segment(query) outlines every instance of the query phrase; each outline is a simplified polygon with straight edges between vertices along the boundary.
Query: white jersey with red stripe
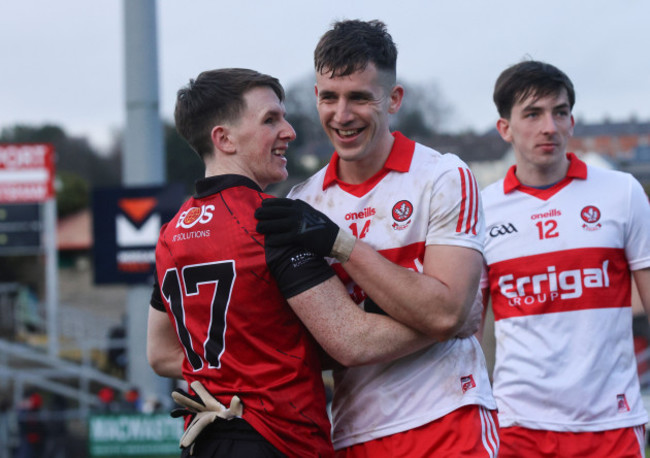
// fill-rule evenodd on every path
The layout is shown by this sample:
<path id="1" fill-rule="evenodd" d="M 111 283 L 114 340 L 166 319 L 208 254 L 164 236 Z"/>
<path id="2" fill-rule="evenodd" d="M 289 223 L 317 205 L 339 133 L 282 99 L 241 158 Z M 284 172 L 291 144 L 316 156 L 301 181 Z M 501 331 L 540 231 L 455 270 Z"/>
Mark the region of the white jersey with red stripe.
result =
<path id="1" fill-rule="evenodd" d="M 338 157 L 335 153 L 329 165 L 292 190 L 289 197 L 302 199 L 324 212 L 341 227 L 372 246 L 388 259 L 406 268 L 422 272 L 425 246 L 435 244 L 455 245 L 482 251 L 484 226 L 477 183 L 468 168 L 456 155 L 440 153 L 410 140 L 399 133 L 394 133 L 395 141 L 383 171 L 358 186 L 339 182 L 336 175 Z M 332 410 L 334 448 L 338 449 L 417 427 L 435 420 L 464 405 L 475 404 L 494 410 L 496 404 L 493 398 L 483 353 L 477 340 L 473 337 L 439 343 L 393 362 L 334 371 L 335 387 Z M 349 277 L 337 262 L 334 267 L 356 302 L 361 304 L 366 295 Z"/>
<path id="2" fill-rule="evenodd" d="M 482 279 L 482 287 L 489 287 L 495 316 L 496 356 L 494 375 L 494 391 L 499 409 L 500 427 L 519 426 L 534 429 L 578 432 L 607 430 L 644 424 L 649 421 L 641 400 L 632 334 L 630 271 L 650 267 L 650 204 L 640 184 L 629 174 L 588 166 L 570 153 L 570 165 L 567 177 L 550 188 L 542 190 L 521 186 L 512 167 L 505 178 L 489 186 L 482 192 L 486 221 L 485 257 L 489 274 Z"/>

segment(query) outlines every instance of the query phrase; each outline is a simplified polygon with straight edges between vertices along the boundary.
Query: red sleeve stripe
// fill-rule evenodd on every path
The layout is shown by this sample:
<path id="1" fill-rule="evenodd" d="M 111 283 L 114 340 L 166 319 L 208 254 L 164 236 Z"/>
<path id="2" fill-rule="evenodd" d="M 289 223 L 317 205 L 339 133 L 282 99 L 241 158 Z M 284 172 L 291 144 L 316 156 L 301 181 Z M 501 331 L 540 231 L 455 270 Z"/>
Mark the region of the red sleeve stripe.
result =
<path id="1" fill-rule="evenodd" d="M 468 169 L 459 167 L 458 170 L 460 175 L 462 192 L 461 205 L 456 230 L 457 233 L 463 232 L 469 234 L 470 232 L 474 235 L 477 234 L 476 229 L 478 218 L 479 201 L 478 192 L 478 186 L 470 170 Z"/>

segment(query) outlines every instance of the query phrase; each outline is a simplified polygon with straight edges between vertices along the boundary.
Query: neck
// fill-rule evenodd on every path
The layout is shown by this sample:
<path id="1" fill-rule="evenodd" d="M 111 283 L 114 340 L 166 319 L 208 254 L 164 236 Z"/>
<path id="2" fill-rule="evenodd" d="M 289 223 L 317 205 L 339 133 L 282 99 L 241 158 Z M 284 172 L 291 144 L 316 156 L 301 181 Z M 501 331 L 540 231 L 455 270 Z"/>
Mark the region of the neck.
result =
<path id="1" fill-rule="evenodd" d="M 348 160 L 339 159 L 337 172 L 340 179 L 344 182 L 351 184 L 361 184 L 379 172 L 384 166 L 390 154 L 394 141 L 394 137 L 388 131 L 387 134 L 375 147 L 371 152 L 358 159 Z"/>
<path id="2" fill-rule="evenodd" d="M 565 156 L 562 161 L 556 163 L 540 165 L 538 164 L 530 165 L 523 165 L 517 164 L 515 174 L 520 183 L 526 186 L 540 188 L 548 187 L 562 180 L 567 174 L 570 162 Z"/>
<path id="3" fill-rule="evenodd" d="M 219 160 L 207 161 L 205 163 L 205 176 L 206 178 L 214 176 L 225 175 L 240 175 L 248 178 L 255 182 L 263 191 L 266 188 L 254 178 L 248 170 L 240 166 L 238 162 L 230 160 L 228 157 L 223 157 Z"/>

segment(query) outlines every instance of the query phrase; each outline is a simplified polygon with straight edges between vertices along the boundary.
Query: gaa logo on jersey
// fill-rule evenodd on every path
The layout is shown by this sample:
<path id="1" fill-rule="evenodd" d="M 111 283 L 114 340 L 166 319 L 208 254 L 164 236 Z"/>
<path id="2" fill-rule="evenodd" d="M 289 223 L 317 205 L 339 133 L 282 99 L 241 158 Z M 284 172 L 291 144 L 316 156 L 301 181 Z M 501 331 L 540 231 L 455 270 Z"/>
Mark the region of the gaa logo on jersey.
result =
<path id="1" fill-rule="evenodd" d="M 212 220 L 213 215 L 212 211 L 216 208 L 212 205 L 204 205 L 200 207 L 193 207 L 181 213 L 176 224 L 177 229 L 179 226 L 187 229 L 191 228 L 198 223 L 204 224 Z"/>
<path id="2" fill-rule="evenodd" d="M 471 375 L 461 377 L 460 381 L 461 383 L 461 387 L 463 394 L 467 392 L 469 390 L 475 387 L 476 387 L 476 385 L 472 375 L 470 374 Z"/>
<path id="3" fill-rule="evenodd" d="M 581 211 L 580 216 L 585 223 L 581 226 L 585 230 L 592 231 L 600 229 L 603 226 L 599 222 L 601 217 L 601 213 L 599 209 L 593 205 L 589 205 L 584 207 Z"/>
<path id="4" fill-rule="evenodd" d="M 410 223 L 410 219 L 413 213 L 413 205 L 407 200 L 401 200 L 394 205 L 391 212 L 393 218 L 395 222 L 392 224 L 393 230 L 402 230 L 408 227 Z"/>
<path id="5" fill-rule="evenodd" d="M 498 224 L 490 227 L 488 233 L 492 238 L 513 233 L 518 231 L 515 226 L 511 222 L 506 224 Z"/>

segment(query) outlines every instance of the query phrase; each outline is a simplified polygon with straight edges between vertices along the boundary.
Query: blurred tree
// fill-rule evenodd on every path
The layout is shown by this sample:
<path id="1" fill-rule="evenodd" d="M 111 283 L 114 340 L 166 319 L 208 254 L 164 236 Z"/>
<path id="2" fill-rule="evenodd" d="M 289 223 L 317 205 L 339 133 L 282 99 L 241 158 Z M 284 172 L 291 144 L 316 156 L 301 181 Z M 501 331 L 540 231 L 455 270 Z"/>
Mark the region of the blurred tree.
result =
<path id="1" fill-rule="evenodd" d="M 174 125 L 170 123 L 164 123 L 164 128 L 167 183 L 182 183 L 185 187 L 187 194 L 193 193 L 194 187 L 194 182 L 198 179 L 204 177 L 205 173 L 204 164 L 198 155 L 181 136 L 177 132 Z"/>
<path id="2" fill-rule="evenodd" d="M 57 201 L 57 212 L 59 217 L 69 215 L 88 207 L 89 203 L 89 191 L 87 181 L 75 173 L 64 171 L 60 171 L 57 175 L 56 195 Z"/>
<path id="3" fill-rule="evenodd" d="M 408 137 L 417 141 L 421 141 L 443 131 L 445 125 L 454 111 L 445 99 L 439 87 L 435 81 L 424 83 L 399 82 L 404 88 L 404 97 L 399 112 L 392 116 L 391 125 L 391 130 L 398 130 Z"/>
<path id="4" fill-rule="evenodd" d="M 286 88 L 286 96 L 285 105 L 287 112 L 286 118 L 291 124 L 296 132 L 296 138 L 290 145 L 287 155 L 289 177 L 302 180 L 311 174 L 331 156 L 331 149 L 328 139 L 321 126 L 316 104 L 316 99 L 314 93 L 314 86 L 315 80 L 312 74 Z"/>

